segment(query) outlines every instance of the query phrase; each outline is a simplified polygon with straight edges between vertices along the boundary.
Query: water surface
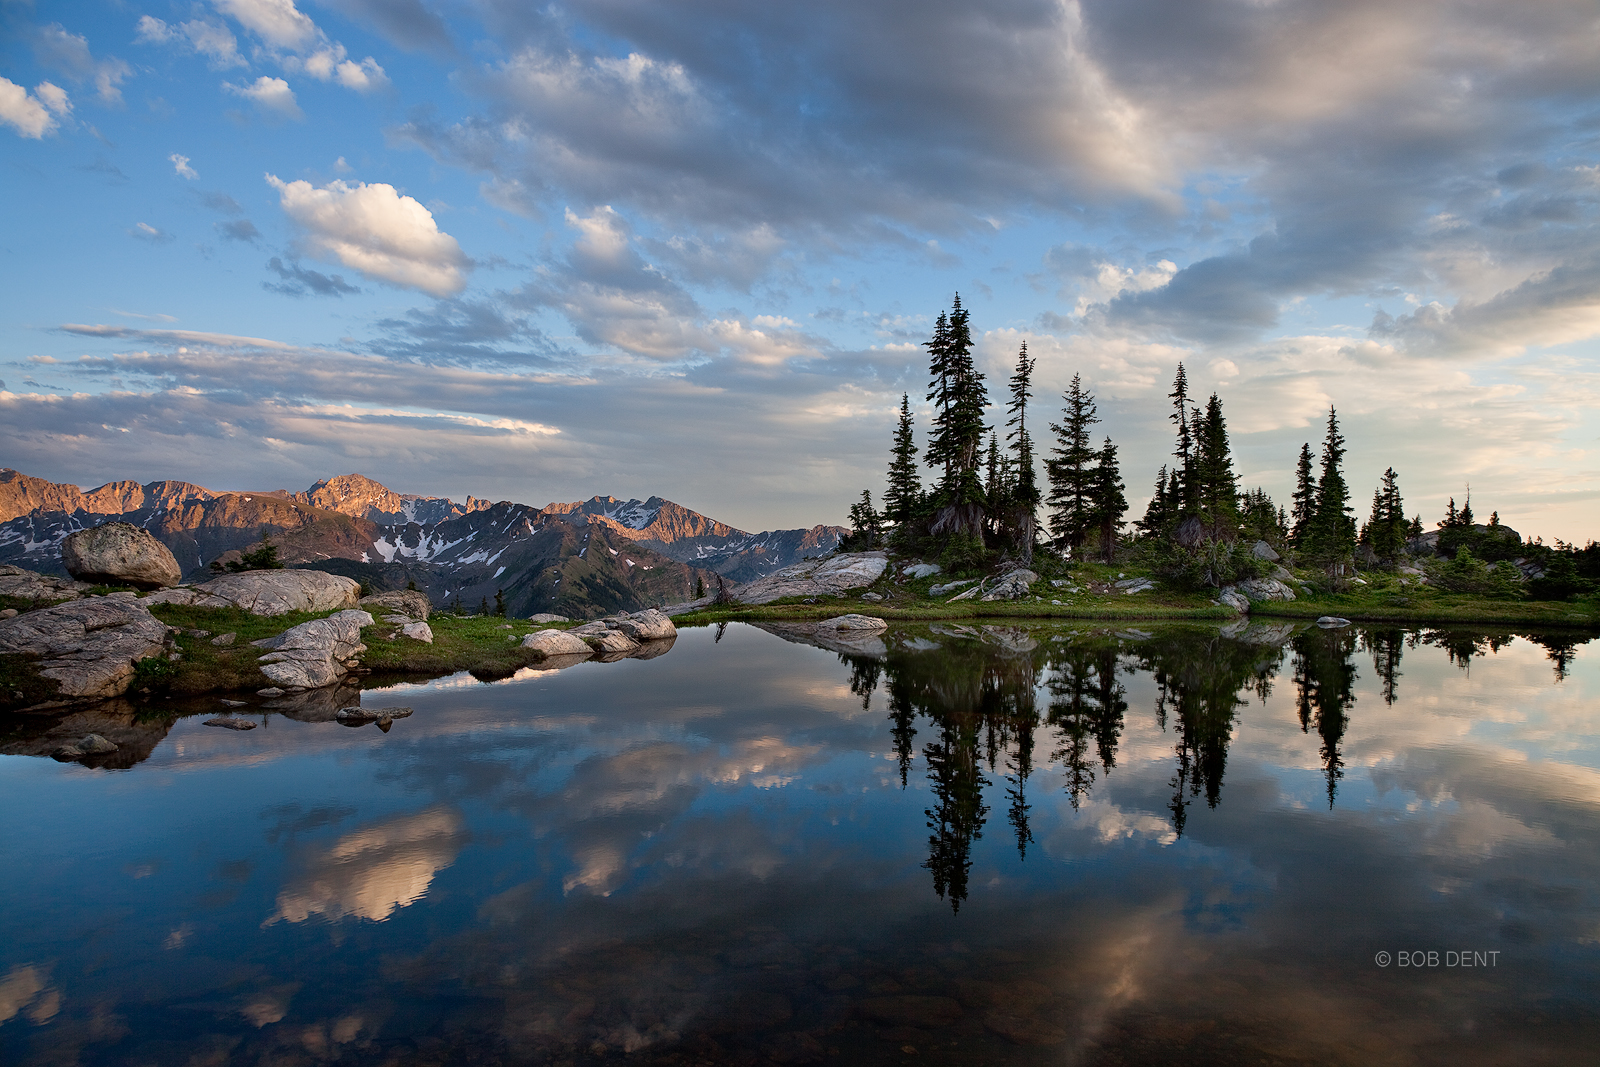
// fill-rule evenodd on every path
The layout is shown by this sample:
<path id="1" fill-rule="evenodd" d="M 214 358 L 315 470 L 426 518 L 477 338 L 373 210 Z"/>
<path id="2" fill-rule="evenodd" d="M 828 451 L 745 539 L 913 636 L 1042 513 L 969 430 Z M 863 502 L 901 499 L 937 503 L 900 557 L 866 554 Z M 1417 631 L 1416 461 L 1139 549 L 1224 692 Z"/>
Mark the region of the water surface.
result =
<path id="1" fill-rule="evenodd" d="M 670 653 L 647 661 L 593 663 L 486 684 L 467 676 L 361 694 L 364 704 L 414 707 L 386 733 L 256 710 L 262 727 L 245 734 L 201 726 L 204 714 L 156 722 L 147 748 L 100 767 L 0 756 L 0 1061 L 8 1064 L 841 1063 L 1083 1063 L 1576 1064 L 1600 1046 L 1600 659 L 1582 637 L 1257 627 L 1122 630 L 928 626 L 824 649 L 751 626 L 683 631 Z"/>

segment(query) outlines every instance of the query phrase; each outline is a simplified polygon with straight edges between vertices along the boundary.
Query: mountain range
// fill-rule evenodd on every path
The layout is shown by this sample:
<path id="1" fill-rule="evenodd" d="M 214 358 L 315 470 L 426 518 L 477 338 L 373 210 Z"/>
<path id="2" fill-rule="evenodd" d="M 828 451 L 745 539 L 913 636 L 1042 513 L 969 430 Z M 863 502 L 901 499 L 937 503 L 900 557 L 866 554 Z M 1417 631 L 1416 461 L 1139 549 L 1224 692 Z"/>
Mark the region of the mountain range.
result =
<path id="1" fill-rule="evenodd" d="M 112 521 L 126 521 L 148 530 L 171 549 L 191 582 L 210 578 L 212 563 L 233 560 L 268 533 L 286 564 L 346 574 L 377 590 L 416 587 L 440 605 L 475 609 L 500 597 L 511 615 L 547 611 L 579 618 L 691 598 L 698 583 L 714 587 L 718 577 L 741 584 L 808 557 L 834 550 L 846 528 L 831 526 L 747 533 L 662 498 L 620 501 L 610 496 L 537 508 L 526 504 L 400 494 L 358 473 L 325 479 L 304 491 L 216 492 L 187 482 L 114 482 L 88 491 L 0 468 L 0 562 L 61 575 L 60 542 L 73 531 Z"/>

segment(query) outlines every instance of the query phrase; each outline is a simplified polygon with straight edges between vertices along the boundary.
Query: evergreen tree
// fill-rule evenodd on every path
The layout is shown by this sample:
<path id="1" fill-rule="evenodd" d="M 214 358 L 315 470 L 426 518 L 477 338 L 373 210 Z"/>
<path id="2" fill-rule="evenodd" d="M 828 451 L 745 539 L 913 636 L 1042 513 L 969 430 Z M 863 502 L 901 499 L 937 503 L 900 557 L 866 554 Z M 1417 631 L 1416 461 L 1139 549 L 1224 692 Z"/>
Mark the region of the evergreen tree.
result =
<path id="1" fill-rule="evenodd" d="M 850 508 L 850 520 L 852 528 L 851 547 L 855 550 L 869 550 L 879 546 L 882 540 L 882 528 L 881 517 L 875 509 L 872 503 L 869 490 L 863 490 L 859 501 Z"/>
<path id="2" fill-rule="evenodd" d="M 1236 535 L 1239 523 L 1237 477 L 1234 471 L 1222 405 L 1216 393 L 1212 393 L 1208 401 L 1203 419 L 1196 417 L 1198 433 L 1194 435 L 1194 474 L 1192 502 L 1202 517 L 1212 540 L 1231 539 Z"/>
<path id="3" fill-rule="evenodd" d="M 1435 525 L 1442 529 L 1448 529 L 1459 525 L 1460 520 L 1457 508 L 1452 495 L 1449 499 L 1446 518 Z"/>
<path id="4" fill-rule="evenodd" d="M 1081 375 L 1075 375 L 1064 397 L 1063 422 L 1050 424 L 1057 443 L 1046 465 L 1051 489 L 1049 502 L 1052 512 L 1049 521 L 1050 531 L 1058 545 L 1075 550 L 1082 546 L 1092 525 L 1093 464 L 1096 454 L 1091 444 L 1090 427 L 1098 421 L 1094 396 L 1082 386 Z"/>
<path id="5" fill-rule="evenodd" d="M 1398 486 L 1398 475 L 1390 466 L 1385 472 L 1379 485 L 1374 491 L 1371 514 L 1364 532 L 1364 542 L 1379 559 L 1392 560 L 1402 554 L 1407 536 L 1407 521 L 1403 513 L 1403 503 Z"/>
<path id="6" fill-rule="evenodd" d="M 938 509 L 930 531 L 937 535 L 981 537 L 984 523 L 985 491 L 979 472 L 983 440 L 987 430 L 983 416 L 989 402 L 984 377 L 973 363 L 969 316 L 956 295 L 948 317 L 942 316 L 934 337 L 928 344 L 932 358 L 930 362 L 931 390 L 929 397 L 937 406 L 932 435 L 924 457 L 929 466 L 943 465 L 946 473 L 935 494 Z"/>
<path id="7" fill-rule="evenodd" d="M 1322 463 L 1310 538 L 1313 557 L 1329 569 L 1330 575 L 1337 576 L 1353 549 L 1356 532 L 1341 466 L 1346 451 L 1345 440 L 1339 430 L 1336 412 L 1331 406 L 1321 458 Z"/>
<path id="8" fill-rule="evenodd" d="M 1011 512 L 1006 522 L 1025 563 L 1031 563 L 1037 527 L 1037 511 L 1042 499 L 1036 475 L 1032 440 L 1026 426 L 1026 408 L 1031 396 L 1031 381 L 1036 360 L 1030 356 L 1025 340 L 1020 347 L 1015 371 L 1010 380 L 1010 397 L 1008 427 L 1013 427 L 1006 437 L 1014 449 L 1016 478 L 1011 497 Z"/>
<path id="9" fill-rule="evenodd" d="M 901 541 L 909 537 L 914 523 L 921 515 L 923 499 L 919 470 L 915 459 L 918 449 L 914 442 L 913 424 L 908 395 L 903 393 L 899 421 L 895 432 L 891 461 L 888 472 L 888 485 L 883 498 L 883 518 L 894 526 L 894 536 Z"/>
<path id="10" fill-rule="evenodd" d="M 1168 394 L 1174 409 L 1169 418 L 1176 426 L 1177 440 L 1174 456 L 1177 461 L 1172 470 L 1172 479 L 1177 490 L 1171 501 L 1171 509 L 1175 517 L 1188 514 L 1194 507 L 1193 497 L 1195 477 L 1194 433 L 1190 417 L 1186 370 L 1180 361 L 1175 377 L 1172 392 Z"/>
<path id="11" fill-rule="evenodd" d="M 1407 534 L 1408 538 L 1417 538 L 1422 536 L 1424 532 L 1423 525 L 1419 513 L 1413 517 L 1407 529 Z"/>
<path id="12" fill-rule="evenodd" d="M 1470 528 L 1475 524 L 1475 519 L 1471 508 L 1470 495 L 1470 485 L 1463 505 L 1458 518 L 1459 526 Z"/>
<path id="13" fill-rule="evenodd" d="M 1264 489 L 1258 487 L 1243 494 L 1240 522 L 1243 533 L 1250 539 L 1266 541 L 1270 543 L 1281 543 L 1284 533 L 1283 509 L 1277 507 Z"/>
<path id="14" fill-rule="evenodd" d="M 929 351 L 930 390 L 925 399 L 933 403 L 934 407 L 929 443 L 924 455 L 924 462 L 930 467 L 944 467 L 946 482 L 952 477 L 954 461 L 944 429 L 948 421 L 953 395 L 948 320 L 947 313 L 941 312 L 936 321 L 933 337 L 924 345 Z"/>
<path id="15" fill-rule="evenodd" d="M 1291 542 L 1298 548 L 1309 547 L 1309 534 L 1317 506 L 1317 486 L 1313 471 L 1313 455 L 1308 442 L 1303 444 L 1297 461 L 1296 487 L 1292 497 L 1292 506 L 1290 534 Z"/>
<path id="16" fill-rule="evenodd" d="M 1165 528 L 1169 515 L 1169 504 L 1167 491 L 1168 469 L 1164 464 L 1158 472 L 1152 496 L 1149 502 L 1144 517 L 1135 524 L 1144 536 L 1154 536 Z"/>
<path id="17" fill-rule="evenodd" d="M 1128 509 L 1128 503 L 1124 494 L 1125 487 L 1120 474 L 1116 447 L 1108 435 L 1096 457 L 1096 465 L 1092 472 L 1090 520 L 1099 534 L 1100 548 L 1105 562 L 1109 564 L 1113 561 L 1117 540 L 1117 532 Z"/>

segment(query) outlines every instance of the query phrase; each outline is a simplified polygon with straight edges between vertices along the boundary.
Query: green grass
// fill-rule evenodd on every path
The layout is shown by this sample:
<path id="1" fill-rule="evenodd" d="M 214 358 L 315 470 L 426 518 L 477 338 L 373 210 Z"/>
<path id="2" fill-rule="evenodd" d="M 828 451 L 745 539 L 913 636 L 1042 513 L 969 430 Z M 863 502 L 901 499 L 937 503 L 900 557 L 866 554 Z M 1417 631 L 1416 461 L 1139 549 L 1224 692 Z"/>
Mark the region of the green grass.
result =
<path id="1" fill-rule="evenodd" d="M 432 645 L 393 635 L 397 628 L 381 622 L 362 631 L 369 650 L 361 655 L 362 664 L 376 675 L 392 676 L 441 675 L 467 670 L 483 678 L 504 677 L 525 666 L 536 664 L 542 657 L 518 646 L 525 635 L 547 628 L 566 628 L 566 625 L 535 624 L 522 619 L 487 616 L 459 616 L 435 613 L 427 620 L 435 638 Z"/>

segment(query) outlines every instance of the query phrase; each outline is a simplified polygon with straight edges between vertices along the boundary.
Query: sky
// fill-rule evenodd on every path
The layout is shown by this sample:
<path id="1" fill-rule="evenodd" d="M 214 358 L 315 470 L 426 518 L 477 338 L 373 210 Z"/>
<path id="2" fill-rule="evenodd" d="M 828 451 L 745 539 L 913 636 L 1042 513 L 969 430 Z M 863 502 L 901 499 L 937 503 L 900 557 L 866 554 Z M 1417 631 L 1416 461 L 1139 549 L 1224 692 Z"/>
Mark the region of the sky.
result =
<path id="1" fill-rule="evenodd" d="M 1181 361 L 1196 394 L 1221 397 L 1242 482 L 1287 503 L 1300 444 L 1320 445 L 1331 405 L 1349 445 L 1344 469 L 1361 515 L 1385 467 L 1395 467 L 1408 510 L 1432 526 L 1453 495 L 1531 537 L 1600 538 L 1600 14 L 1592 0 L 1088 0 L 732 2 L 725 0 L 124 0 L 0 4 L 0 465 L 74 485 L 180 478 L 217 490 L 291 488 L 356 470 L 403 492 L 527 502 L 660 495 L 748 530 L 841 523 L 863 488 L 881 492 L 899 400 L 908 392 L 925 442 L 928 335 L 959 293 L 996 401 L 1023 340 L 1038 359 L 1035 427 L 1059 416 L 1061 392 L 1080 374 L 1120 452 L 1136 516 L 1172 447 L 1166 394 Z"/>

